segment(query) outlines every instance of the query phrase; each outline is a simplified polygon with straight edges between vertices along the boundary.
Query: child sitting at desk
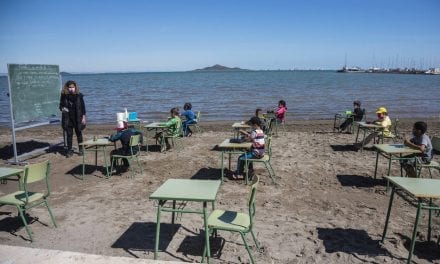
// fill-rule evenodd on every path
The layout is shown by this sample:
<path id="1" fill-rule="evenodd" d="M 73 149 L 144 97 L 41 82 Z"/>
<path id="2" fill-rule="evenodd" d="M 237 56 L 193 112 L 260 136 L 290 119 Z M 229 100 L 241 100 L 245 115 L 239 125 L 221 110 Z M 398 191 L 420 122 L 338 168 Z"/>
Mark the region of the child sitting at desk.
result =
<path id="1" fill-rule="evenodd" d="M 357 100 L 353 102 L 354 109 L 352 114 L 346 118 L 346 119 L 339 127 L 339 129 L 341 132 L 345 130 L 348 126 L 352 124 L 353 121 L 361 121 L 363 118 L 364 113 L 362 109 L 360 108 L 361 106 L 361 102 Z"/>
<path id="2" fill-rule="evenodd" d="M 263 157 L 265 152 L 265 144 L 264 133 L 260 127 L 260 119 L 257 117 L 252 117 L 248 122 L 252 127 L 251 133 L 241 130 L 240 131 L 246 138 L 247 140 L 252 142 L 251 150 L 241 155 L 238 159 L 237 165 L 237 169 L 236 173 L 231 177 L 234 179 L 239 179 L 243 178 L 243 174 L 245 162 L 246 159 L 259 159 Z M 249 168 L 251 168 L 251 164 L 249 164 Z"/>
<path id="3" fill-rule="evenodd" d="M 387 109 L 384 107 L 379 107 L 376 112 L 377 116 L 377 119 L 370 123 L 380 126 L 382 130 L 382 132 L 380 132 L 376 131 L 368 135 L 365 139 L 363 143 L 362 142 L 355 145 L 356 148 L 360 148 L 368 144 L 371 140 L 376 138 L 379 134 L 379 133 L 383 133 L 383 136 L 390 136 L 391 134 L 390 130 L 388 129 L 390 128 L 392 124 L 390 119 L 388 115 Z"/>
<path id="4" fill-rule="evenodd" d="M 260 127 L 264 132 L 266 129 L 266 123 L 265 118 L 263 114 L 263 110 L 261 108 L 257 108 L 255 112 L 255 116 L 260 119 Z"/>
<path id="5" fill-rule="evenodd" d="M 276 120 L 275 120 L 278 124 L 284 122 L 285 120 L 285 114 L 287 111 L 286 102 L 284 100 L 280 100 L 278 104 L 278 107 L 275 113 Z"/>
<path id="6" fill-rule="evenodd" d="M 130 139 L 132 135 L 141 135 L 140 143 L 141 141 L 142 143 L 142 132 L 139 131 L 134 128 L 128 128 L 128 123 L 125 121 L 121 122 L 118 122 L 118 126 L 115 128 L 118 132 L 111 136 L 110 135 L 109 141 L 114 142 L 115 142 L 120 139 L 122 147 L 117 149 L 112 150 L 110 154 L 110 164 L 112 163 L 112 159 L 113 155 L 121 155 L 128 156 L 132 155 L 130 145 Z M 122 159 L 125 170 L 129 167 L 129 163 L 126 159 Z M 133 148 L 133 154 L 136 154 L 139 150 L 138 148 Z M 117 172 L 116 168 L 110 173 L 115 173 Z"/>
<path id="7" fill-rule="evenodd" d="M 182 124 L 183 128 L 184 136 L 187 137 L 192 135 L 192 132 L 188 125 L 192 124 L 197 123 L 196 116 L 194 112 L 192 110 L 192 104 L 190 103 L 185 103 L 184 106 L 184 110 L 185 110 L 182 114 L 186 119 Z"/>
<path id="8" fill-rule="evenodd" d="M 405 137 L 404 142 L 405 145 L 410 147 L 421 151 L 421 154 L 415 154 L 404 157 L 410 159 L 400 160 L 401 165 L 405 170 L 408 177 L 416 177 L 416 166 L 417 162 L 423 164 L 430 164 L 432 157 L 432 149 L 433 149 L 431 141 L 429 137 L 425 134 L 427 130 L 427 124 L 422 121 L 417 121 L 413 126 L 413 131 L 412 129 L 413 137 L 409 139 Z M 414 160 L 409 158 L 414 157 Z"/>
<path id="9" fill-rule="evenodd" d="M 170 113 L 171 117 L 166 123 L 165 121 L 164 125 L 167 129 L 166 130 L 166 137 L 163 132 L 160 132 L 156 134 L 155 138 L 160 138 L 161 142 L 163 141 L 161 140 L 165 140 L 167 150 L 171 148 L 171 144 L 170 146 L 167 136 L 178 136 L 180 132 L 180 130 L 182 123 L 181 119 L 179 117 L 179 110 L 176 106 L 170 110 Z"/>

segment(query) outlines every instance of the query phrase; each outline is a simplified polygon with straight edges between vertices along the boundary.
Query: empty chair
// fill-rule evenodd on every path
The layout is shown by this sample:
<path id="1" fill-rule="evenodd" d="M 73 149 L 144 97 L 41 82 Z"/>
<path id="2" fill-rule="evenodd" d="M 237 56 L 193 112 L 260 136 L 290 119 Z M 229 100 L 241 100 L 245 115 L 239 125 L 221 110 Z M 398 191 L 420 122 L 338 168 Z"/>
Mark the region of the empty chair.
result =
<path id="1" fill-rule="evenodd" d="M 22 183 L 23 189 L 0 197 L 0 205 L 12 205 L 16 207 L 31 241 L 33 241 L 32 233 L 31 229 L 26 220 L 25 215 L 26 211 L 36 206 L 43 205 L 47 207 L 50 217 L 54 226 L 57 227 L 55 220 L 47 200 L 50 195 L 50 188 L 49 179 L 50 165 L 49 161 L 42 162 L 26 166 L 24 172 L 24 177 L 19 178 Z M 36 192 L 30 190 L 36 188 L 33 183 L 45 181 L 45 188 L 44 192 Z"/>
<path id="2" fill-rule="evenodd" d="M 208 218 L 208 231 L 212 234 L 217 235 L 217 231 L 224 231 L 235 232 L 239 233 L 243 241 L 250 258 L 251 263 L 255 263 L 246 239 L 246 234 L 251 233 L 253 239 L 257 249 L 260 249 L 259 243 L 256 238 L 254 232 L 253 233 L 254 220 L 256 213 L 256 195 L 259 178 L 258 177 L 254 177 L 251 188 L 250 196 L 248 202 L 248 213 L 245 213 L 233 211 L 229 211 L 217 209 L 212 212 Z M 203 253 L 203 257 L 202 262 L 203 262 L 209 248 L 205 245 Z"/>

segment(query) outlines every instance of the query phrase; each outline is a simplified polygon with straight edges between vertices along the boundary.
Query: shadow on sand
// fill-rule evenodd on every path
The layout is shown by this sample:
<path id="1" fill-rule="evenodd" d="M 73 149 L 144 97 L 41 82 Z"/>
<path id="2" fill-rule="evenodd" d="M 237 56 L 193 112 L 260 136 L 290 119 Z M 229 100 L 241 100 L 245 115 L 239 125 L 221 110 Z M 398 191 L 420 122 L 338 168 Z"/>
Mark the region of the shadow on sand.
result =
<path id="1" fill-rule="evenodd" d="M 383 179 L 373 179 L 373 178 L 356 175 L 337 175 L 337 177 L 342 186 L 346 186 L 360 188 L 368 188 L 378 186 L 386 186 L 386 181 Z"/>

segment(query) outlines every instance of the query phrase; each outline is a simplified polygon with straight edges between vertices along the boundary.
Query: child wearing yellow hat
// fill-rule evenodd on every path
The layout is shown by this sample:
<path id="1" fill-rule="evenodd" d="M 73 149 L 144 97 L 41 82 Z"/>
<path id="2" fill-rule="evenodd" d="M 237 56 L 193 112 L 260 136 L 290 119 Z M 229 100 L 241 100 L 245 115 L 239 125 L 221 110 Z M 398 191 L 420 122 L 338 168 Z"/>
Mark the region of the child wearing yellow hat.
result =
<path id="1" fill-rule="evenodd" d="M 391 134 L 390 130 L 389 130 L 392 124 L 390 118 L 389 118 L 387 109 L 384 107 L 379 107 L 376 112 L 377 115 L 377 119 L 370 123 L 372 123 L 378 125 L 382 127 L 382 131 L 384 136 L 390 136 Z M 374 138 L 378 136 L 379 132 L 375 131 L 367 136 L 364 141 L 363 143 L 357 144 L 355 146 L 356 148 L 360 148 L 366 145 Z"/>

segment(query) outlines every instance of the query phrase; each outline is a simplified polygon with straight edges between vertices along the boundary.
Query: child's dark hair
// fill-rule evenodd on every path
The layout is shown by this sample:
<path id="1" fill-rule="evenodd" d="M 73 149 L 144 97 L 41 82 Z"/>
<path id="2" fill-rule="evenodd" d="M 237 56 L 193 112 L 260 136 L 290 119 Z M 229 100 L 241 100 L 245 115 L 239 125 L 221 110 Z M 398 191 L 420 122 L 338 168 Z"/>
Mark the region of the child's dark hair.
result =
<path id="1" fill-rule="evenodd" d="M 355 100 L 353 103 L 353 105 L 356 105 L 360 107 L 361 106 L 361 102 L 359 100 Z"/>
<path id="2" fill-rule="evenodd" d="M 252 117 L 248 122 L 248 124 L 252 125 L 256 125 L 260 126 L 261 124 L 261 120 L 257 117 Z"/>
<path id="3" fill-rule="evenodd" d="M 255 111 L 255 116 L 258 116 L 258 112 L 263 110 L 261 108 L 257 108 Z"/>
<path id="4" fill-rule="evenodd" d="M 425 134 L 427 130 L 427 125 L 426 123 L 422 121 L 417 121 L 419 122 L 414 123 L 414 129 L 419 130 L 423 133 L 421 134 Z"/>
<path id="5" fill-rule="evenodd" d="M 185 109 L 183 110 L 191 110 L 192 108 L 192 104 L 190 103 L 185 103 L 183 108 Z"/>
<path id="6" fill-rule="evenodd" d="M 175 116 L 179 115 L 179 109 L 176 107 L 175 107 L 171 109 L 170 112 L 171 116 Z"/>
<path id="7" fill-rule="evenodd" d="M 286 102 L 284 100 L 280 100 L 278 104 L 280 105 L 280 104 L 284 107 L 286 107 Z"/>

